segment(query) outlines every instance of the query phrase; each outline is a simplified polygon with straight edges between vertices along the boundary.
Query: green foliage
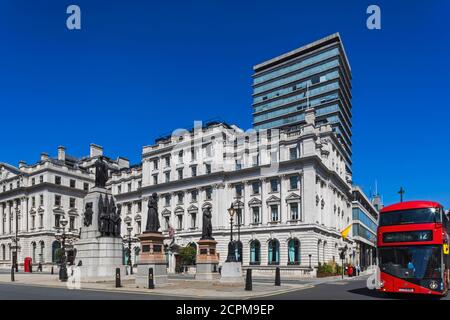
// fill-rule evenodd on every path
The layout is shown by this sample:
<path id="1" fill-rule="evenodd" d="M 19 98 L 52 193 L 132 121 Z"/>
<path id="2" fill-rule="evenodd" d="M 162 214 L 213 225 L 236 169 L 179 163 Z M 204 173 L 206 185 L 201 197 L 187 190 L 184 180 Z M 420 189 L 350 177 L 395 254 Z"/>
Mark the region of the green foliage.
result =
<path id="1" fill-rule="evenodd" d="M 184 265 L 191 265 L 195 264 L 196 258 L 196 249 L 191 246 L 188 246 L 180 248 L 179 253 L 181 259 L 181 263 Z"/>
<path id="2" fill-rule="evenodd" d="M 342 267 L 338 265 L 334 262 L 330 262 L 328 263 L 319 263 L 319 265 L 317 271 L 317 276 L 320 277 L 325 277 L 329 276 L 340 275 L 342 272 Z"/>

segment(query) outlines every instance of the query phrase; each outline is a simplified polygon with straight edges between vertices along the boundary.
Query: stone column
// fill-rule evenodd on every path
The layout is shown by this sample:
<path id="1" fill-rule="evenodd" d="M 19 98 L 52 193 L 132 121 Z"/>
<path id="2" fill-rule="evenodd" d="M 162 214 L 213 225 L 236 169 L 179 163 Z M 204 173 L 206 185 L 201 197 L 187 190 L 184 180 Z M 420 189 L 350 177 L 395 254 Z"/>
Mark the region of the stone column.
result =
<path id="1" fill-rule="evenodd" d="M 0 203 L 0 234 L 3 234 L 3 229 L 4 223 L 3 219 L 4 213 L 4 203 Z"/>

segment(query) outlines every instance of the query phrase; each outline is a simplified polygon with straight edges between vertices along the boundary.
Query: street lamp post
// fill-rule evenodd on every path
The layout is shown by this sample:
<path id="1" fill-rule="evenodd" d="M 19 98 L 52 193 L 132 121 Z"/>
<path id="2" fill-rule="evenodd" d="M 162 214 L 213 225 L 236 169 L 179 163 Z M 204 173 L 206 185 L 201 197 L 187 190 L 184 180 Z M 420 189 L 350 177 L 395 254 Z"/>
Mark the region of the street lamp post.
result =
<path id="1" fill-rule="evenodd" d="M 66 260 L 65 241 L 67 236 L 65 232 L 65 228 L 68 222 L 64 217 L 60 219 L 61 230 L 62 228 L 62 233 L 60 237 L 62 244 L 61 250 L 62 250 L 61 264 L 59 272 L 59 280 L 62 282 L 66 282 L 68 279 L 67 269 Z"/>
<path id="2" fill-rule="evenodd" d="M 227 262 L 236 262 L 235 247 L 233 239 L 233 217 L 235 213 L 235 210 L 232 203 L 230 209 L 229 207 L 228 212 L 230 216 L 230 242 L 228 246 L 228 255 L 226 261 Z"/>
<path id="3" fill-rule="evenodd" d="M 132 232 L 133 228 L 131 225 L 131 223 L 128 223 L 127 226 L 127 236 L 123 239 L 128 242 L 128 259 L 127 263 L 130 268 L 130 274 L 133 274 L 133 268 L 131 259 L 131 255 L 132 237 Z"/>
<path id="4" fill-rule="evenodd" d="M 14 267 L 16 272 L 18 272 L 18 240 L 19 242 L 18 235 L 18 223 L 19 209 L 17 206 L 15 209 L 15 235 L 13 239 L 14 244 L 14 248 L 15 252 L 13 262 L 13 267 Z"/>

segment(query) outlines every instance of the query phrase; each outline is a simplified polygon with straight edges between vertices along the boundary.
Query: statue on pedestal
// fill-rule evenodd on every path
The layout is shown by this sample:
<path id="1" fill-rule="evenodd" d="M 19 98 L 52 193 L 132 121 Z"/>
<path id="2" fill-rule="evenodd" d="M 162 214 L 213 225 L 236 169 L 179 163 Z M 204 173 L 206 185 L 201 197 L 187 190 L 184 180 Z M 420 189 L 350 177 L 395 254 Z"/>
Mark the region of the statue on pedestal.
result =
<path id="1" fill-rule="evenodd" d="M 211 208 L 206 206 L 203 210 L 203 216 L 202 231 L 202 235 L 201 240 L 215 240 L 212 236 L 212 223 L 211 221 L 212 217 Z"/>
<path id="2" fill-rule="evenodd" d="M 153 193 L 151 197 L 149 198 L 148 207 L 148 211 L 146 227 L 145 231 L 148 232 L 158 232 L 160 226 L 158 214 L 158 197 L 156 193 Z"/>
<path id="3" fill-rule="evenodd" d="M 108 168 L 105 162 L 104 161 L 102 156 L 94 163 L 95 169 L 95 187 L 101 188 L 105 188 L 106 184 L 108 180 Z"/>

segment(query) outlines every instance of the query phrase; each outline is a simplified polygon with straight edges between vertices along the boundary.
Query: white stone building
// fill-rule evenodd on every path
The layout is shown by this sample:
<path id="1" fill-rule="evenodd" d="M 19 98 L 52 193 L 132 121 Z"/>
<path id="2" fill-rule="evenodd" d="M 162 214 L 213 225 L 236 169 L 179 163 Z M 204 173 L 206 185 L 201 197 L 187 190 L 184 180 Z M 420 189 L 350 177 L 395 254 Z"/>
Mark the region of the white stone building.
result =
<path id="1" fill-rule="evenodd" d="M 53 158 L 46 153 L 42 153 L 40 159 L 37 163 L 29 165 L 21 161 L 18 168 L 8 164 L 0 163 L 0 267 L 10 267 L 16 251 L 15 242 L 16 230 L 18 239 L 18 264 L 23 264 L 25 257 L 32 257 L 34 265 L 40 262 L 49 266 L 54 260 L 54 252 L 59 245 L 55 238 L 60 219 L 64 216 L 69 222 L 67 228 L 72 232 L 78 235 L 82 220 L 83 208 L 83 200 L 88 191 L 94 184 L 93 164 L 99 156 L 103 155 L 103 148 L 92 143 L 89 156 L 79 159 L 67 155 L 64 147 L 58 147 L 57 157 Z M 105 157 L 112 172 L 129 166 L 129 161 L 123 157 L 113 161 Z"/>
<path id="2" fill-rule="evenodd" d="M 234 239 L 239 239 L 242 249 L 236 253 L 241 259 L 244 267 L 250 265 L 260 273 L 273 271 L 275 265 L 280 266 L 283 272 L 298 275 L 310 275 L 319 263 L 335 261 L 339 263 L 339 247 L 343 245 L 340 231 L 350 224 L 352 219 L 351 196 L 351 178 L 346 171 L 342 145 L 329 125 L 315 126 L 314 109 L 306 111 L 306 124 L 290 131 L 256 131 L 243 132 L 240 128 L 222 123 L 210 123 L 205 126 L 196 126 L 192 131 L 178 130 L 169 137 L 158 139 L 154 145 L 142 147 L 142 165 L 124 169 L 114 174 L 109 182 L 118 204 L 122 206 L 123 220 L 134 227 L 133 235 L 140 233 L 145 227 L 147 215 L 147 202 L 150 195 L 155 192 L 159 195 L 159 210 L 162 231 L 168 236 L 169 225 L 175 229 L 175 243 L 181 246 L 194 245 L 201 238 L 202 208 L 208 206 L 212 208 L 213 235 L 218 242 L 217 250 L 222 264 L 227 257 L 227 247 L 230 237 L 230 221 L 227 209 L 232 205 L 237 209 L 234 226 Z M 176 253 L 168 256 L 170 271 L 175 271 Z M 350 237 L 347 241 L 350 248 L 353 242 Z M 138 253 L 140 249 L 133 249 L 134 254 Z M 124 224 L 122 233 L 126 233 Z M 139 247 L 136 241 L 133 246 Z"/>

